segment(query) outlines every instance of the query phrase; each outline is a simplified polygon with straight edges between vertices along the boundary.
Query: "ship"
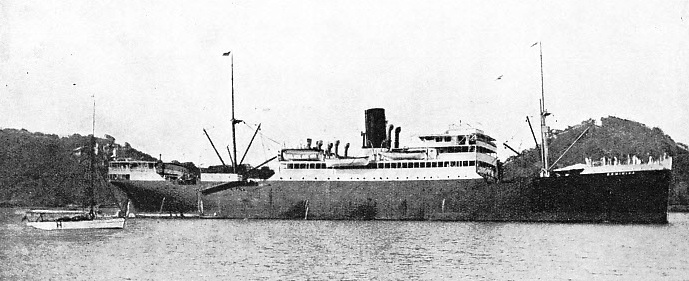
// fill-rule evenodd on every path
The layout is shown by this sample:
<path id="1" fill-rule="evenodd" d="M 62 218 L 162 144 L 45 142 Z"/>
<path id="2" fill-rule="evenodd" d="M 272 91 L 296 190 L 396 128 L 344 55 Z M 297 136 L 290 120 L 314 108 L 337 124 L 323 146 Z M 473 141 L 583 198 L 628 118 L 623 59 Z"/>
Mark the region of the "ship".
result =
<path id="1" fill-rule="evenodd" d="M 350 220 L 414 220 L 481 221 L 568 222 L 667 223 L 667 208 L 673 158 L 662 157 L 644 162 L 628 159 L 627 164 L 604 159 L 556 169 L 549 163 L 547 115 L 542 89 L 540 113 L 541 121 L 541 171 L 538 175 L 504 178 L 495 140 L 481 129 L 466 125 L 454 126 L 443 132 L 420 134 L 417 145 L 399 144 L 401 128 L 388 124 L 383 107 L 364 110 L 365 131 L 361 133 L 363 155 L 349 156 L 349 143 L 345 144 L 340 154 L 340 141 L 329 143 L 307 139 L 305 147 L 282 148 L 276 156 L 255 167 L 241 166 L 237 162 L 234 125 L 239 122 L 234 115 L 234 90 L 232 101 L 232 118 L 234 157 L 230 167 L 213 171 L 187 169 L 171 163 L 118 159 L 109 163 L 109 181 L 127 195 L 138 212 L 178 213 L 193 212 L 204 218 Z M 268 178 L 252 178 L 250 173 L 275 158 L 278 162 L 275 174 Z"/>
<path id="2" fill-rule="evenodd" d="M 277 158 L 278 163 L 276 173 L 268 179 L 247 178 L 240 173 L 226 173 L 187 169 L 178 164 L 122 159 L 109 162 L 109 181 L 126 193 L 139 212 L 199 213 L 205 217 L 267 219 L 370 220 L 526 221 L 531 222 L 604 222 L 627 223 L 667 223 L 667 202 L 671 176 L 672 158 L 668 157 L 643 162 L 636 158 L 628 163 L 591 161 L 544 172 L 537 176 L 503 179 L 495 140 L 481 130 L 467 125 L 453 126 L 441 133 L 418 135 L 419 145 L 401 147 L 399 141 L 400 128 L 389 125 L 382 107 L 365 110 L 365 131 L 362 135 L 362 156 L 348 156 L 349 142 L 341 153 L 339 141 L 328 144 L 307 139 L 305 147 L 281 149 Z"/>

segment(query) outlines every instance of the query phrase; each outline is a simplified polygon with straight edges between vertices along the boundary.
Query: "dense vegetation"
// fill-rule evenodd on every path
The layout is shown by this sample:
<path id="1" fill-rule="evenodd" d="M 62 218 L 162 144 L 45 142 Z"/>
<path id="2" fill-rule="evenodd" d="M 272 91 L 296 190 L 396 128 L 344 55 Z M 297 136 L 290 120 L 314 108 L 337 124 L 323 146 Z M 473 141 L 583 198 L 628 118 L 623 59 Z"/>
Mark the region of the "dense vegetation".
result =
<path id="1" fill-rule="evenodd" d="M 616 159 L 623 163 L 630 157 L 635 156 L 644 162 L 648 161 L 650 157 L 657 160 L 665 155 L 673 157 L 673 182 L 670 193 L 670 204 L 676 204 L 689 205 L 689 194 L 687 190 L 689 183 L 689 152 L 687 146 L 681 143 L 677 143 L 669 136 L 665 135 L 660 128 L 650 128 L 640 123 L 615 117 L 601 118 L 600 125 L 597 125 L 595 120 L 588 120 L 564 130 L 551 130 L 549 137 L 549 161 L 551 166 L 573 142 L 574 144 L 553 167 L 554 169 L 585 162 L 585 158 L 589 158 L 593 161 L 599 161 L 603 158 L 610 160 Z M 504 166 L 504 178 L 510 178 L 537 175 L 542 165 L 539 152 L 535 147 L 521 152 L 521 156 L 515 156 L 508 158 Z M 575 144 L 575 141 L 586 129 L 587 131 Z"/>
<path id="2" fill-rule="evenodd" d="M 90 143 L 92 137 L 75 134 L 68 137 L 60 137 L 56 135 L 39 133 L 32 133 L 25 130 L 7 129 L 1 129 L 0 134 L 0 206 L 63 206 L 72 205 L 83 206 L 88 204 L 89 198 L 87 191 L 91 185 L 90 169 L 91 153 L 93 153 L 95 171 L 93 179 L 95 190 L 95 196 L 98 203 L 112 203 L 119 202 L 124 199 L 123 195 L 106 181 L 107 169 L 106 163 L 116 148 L 118 157 L 130 157 L 143 160 L 156 160 L 149 155 L 132 148 L 128 143 L 121 145 L 117 144 L 112 136 L 106 135 L 102 138 L 94 138 L 95 144 Z"/>

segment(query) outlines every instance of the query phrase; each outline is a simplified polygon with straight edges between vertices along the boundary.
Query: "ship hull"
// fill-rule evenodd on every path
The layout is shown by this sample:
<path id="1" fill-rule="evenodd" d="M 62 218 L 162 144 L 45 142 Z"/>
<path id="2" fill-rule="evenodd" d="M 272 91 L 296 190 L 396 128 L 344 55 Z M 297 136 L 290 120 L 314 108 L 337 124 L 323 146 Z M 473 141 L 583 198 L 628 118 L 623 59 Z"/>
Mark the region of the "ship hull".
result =
<path id="1" fill-rule="evenodd" d="M 111 218 L 109 219 L 101 219 L 78 221 L 54 221 L 32 222 L 27 222 L 27 225 L 35 228 L 44 230 L 79 229 L 123 229 L 125 225 L 125 218 Z"/>
<path id="2" fill-rule="evenodd" d="M 547 178 L 520 178 L 512 181 L 492 182 L 482 179 L 417 180 L 401 181 L 266 181 L 203 195 L 200 191 L 209 187 L 198 185 L 177 185 L 167 182 L 126 181 L 112 182 L 126 193 L 140 212 L 193 212 L 202 211 L 206 216 L 216 218 L 297 219 L 345 220 L 352 219 L 402 220 L 495 221 L 564 222 L 663 223 L 667 223 L 667 200 L 670 178 L 670 170 L 655 170 L 623 175 L 587 175 Z"/>
<path id="3" fill-rule="evenodd" d="M 206 185 L 182 185 L 174 184 L 168 181 L 148 181 L 127 180 L 123 181 L 112 181 L 110 182 L 124 192 L 137 212 L 188 212 L 197 211 L 197 191 L 206 187 Z"/>
<path id="4" fill-rule="evenodd" d="M 617 173 L 584 175 L 555 178 L 539 178 L 534 181 L 533 190 L 533 212 L 544 212 L 549 216 L 548 220 L 589 221 L 602 222 L 637 223 L 667 223 L 667 208 L 671 174 L 671 170 L 652 170 L 650 171 L 637 171 L 624 174 Z"/>

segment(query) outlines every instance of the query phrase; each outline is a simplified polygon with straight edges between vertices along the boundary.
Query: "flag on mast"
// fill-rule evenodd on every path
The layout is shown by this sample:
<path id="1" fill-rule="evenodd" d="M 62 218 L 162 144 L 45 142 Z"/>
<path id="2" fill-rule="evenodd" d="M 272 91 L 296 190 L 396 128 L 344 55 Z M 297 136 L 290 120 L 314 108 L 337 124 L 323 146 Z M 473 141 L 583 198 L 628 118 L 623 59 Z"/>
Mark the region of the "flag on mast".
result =
<path id="1" fill-rule="evenodd" d="M 224 53 L 223 52 L 223 56 L 229 56 L 231 54 L 231 50 L 230 52 Z"/>

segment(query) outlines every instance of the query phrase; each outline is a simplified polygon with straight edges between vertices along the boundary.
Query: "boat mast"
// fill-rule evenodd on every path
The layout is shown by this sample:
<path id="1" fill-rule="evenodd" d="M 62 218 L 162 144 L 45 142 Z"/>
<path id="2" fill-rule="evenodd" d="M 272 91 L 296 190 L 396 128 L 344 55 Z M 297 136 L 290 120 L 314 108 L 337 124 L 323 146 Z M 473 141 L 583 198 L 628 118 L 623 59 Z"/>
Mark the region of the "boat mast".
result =
<path id="1" fill-rule="evenodd" d="M 232 129 L 233 151 L 233 166 L 236 173 L 237 171 L 237 165 L 236 158 L 237 160 L 236 138 L 236 123 L 238 123 L 236 119 L 235 118 L 235 107 L 234 96 L 233 75 L 233 54 L 229 54 L 231 55 L 231 84 L 232 106 Z"/>
<path id="2" fill-rule="evenodd" d="M 541 175 L 546 177 L 549 176 L 548 155 L 548 149 L 547 138 L 548 128 L 546 124 L 546 117 L 551 114 L 545 109 L 544 90 L 544 86 L 543 63 L 542 48 L 542 44 L 539 40 L 540 65 L 541 77 L 541 92 L 542 96 L 540 102 L 541 131 L 541 135 L 542 141 L 541 150 L 542 160 L 543 166 Z"/>
<path id="3" fill-rule="evenodd" d="M 94 210 L 95 202 L 95 193 L 94 178 L 95 168 L 94 166 L 96 149 L 95 146 L 95 96 L 91 96 L 93 97 L 93 104 L 92 127 L 92 133 L 90 139 L 90 173 L 89 177 L 90 181 L 90 186 L 88 194 L 90 198 L 90 208 L 89 215 L 94 218 L 95 214 Z"/>

